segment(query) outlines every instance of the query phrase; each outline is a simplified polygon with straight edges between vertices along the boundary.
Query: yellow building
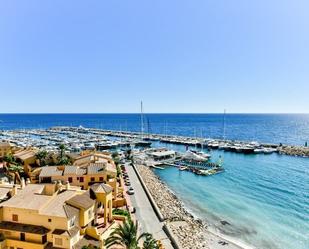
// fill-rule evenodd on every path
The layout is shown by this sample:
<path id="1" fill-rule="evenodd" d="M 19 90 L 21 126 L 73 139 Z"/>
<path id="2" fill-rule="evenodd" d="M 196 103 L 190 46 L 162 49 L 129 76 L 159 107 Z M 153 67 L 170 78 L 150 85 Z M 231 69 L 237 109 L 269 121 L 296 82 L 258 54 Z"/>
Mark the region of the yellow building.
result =
<path id="1" fill-rule="evenodd" d="M 12 155 L 16 158 L 16 162 L 17 161 L 24 165 L 28 165 L 35 164 L 36 162 L 36 154 L 37 150 L 33 149 L 24 149 L 22 150 L 17 151 Z"/>
<path id="2" fill-rule="evenodd" d="M 89 166 L 49 166 L 42 167 L 42 169 L 39 175 L 39 183 L 51 183 L 59 180 L 64 183 L 68 182 L 72 185 L 81 187 L 82 189 L 86 189 L 95 183 L 108 183 L 110 179 L 116 178 L 117 174 L 116 169 L 109 164 L 101 163 L 90 163 Z"/>
<path id="3" fill-rule="evenodd" d="M 0 158 L 2 158 L 8 154 L 11 153 L 12 145 L 11 147 L 10 143 L 4 142 L 0 142 Z"/>
<path id="4" fill-rule="evenodd" d="M 73 165 L 78 166 L 87 166 L 91 163 L 103 163 L 110 166 L 108 167 L 110 167 L 116 168 L 116 166 L 110 154 L 111 153 L 100 153 L 97 152 L 93 153 L 89 153 L 84 155 L 78 156 L 80 157 L 75 158 Z"/>
<path id="5" fill-rule="evenodd" d="M 4 186 L 0 185 L 0 227 L 0 249 L 27 249 L 80 248 L 84 245 L 92 244 L 103 248 L 103 240 L 110 231 L 109 229 L 115 226 L 112 214 L 112 188 L 102 183 L 95 184 L 87 191 L 83 191 L 78 188 L 71 187 L 68 183 L 64 186 L 60 182 L 53 184 L 23 184 L 19 187 L 10 185 Z"/>

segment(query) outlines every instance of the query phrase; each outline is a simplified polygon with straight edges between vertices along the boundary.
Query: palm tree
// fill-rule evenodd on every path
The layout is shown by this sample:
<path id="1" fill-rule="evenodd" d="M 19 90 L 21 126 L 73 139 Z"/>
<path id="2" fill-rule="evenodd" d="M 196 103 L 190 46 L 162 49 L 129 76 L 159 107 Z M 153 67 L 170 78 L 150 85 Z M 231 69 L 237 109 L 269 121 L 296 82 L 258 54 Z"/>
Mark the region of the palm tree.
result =
<path id="1" fill-rule="evenodd" d="M 104 245 L 108 248 L 112 247 L 114 245 L 119 245 L 123 246 L 127 249 L 140 249 L 140 247 L 138 246 L 140 239 L 149 235 L 148 233 L 143 233 L 139 236 L 137 236 L 138 227 L 138 223 L 134 224 L 134 222 L 130 219 L 126 221 L 125 221 L 123 225 L 122 226 L 120 225 L 114 229 L 114 230 L 106 240 Z"/>
<path id="2" fill-rule="evenodd" d="M 11 165 L 8 167 L 8 171 L 14 174 L 14 182 L 16 185 L 17 181 L 20 182 L 21 182 L 20 172 L 21 173 L 25 172 L 24 171 L 23 165 L 22 167 L 20 164 L 14 164 L 16 165 Z"/>
<path id="3" fill-rule="evenodd" d="M 143 244 L 143 249 L 158 249 L 160 248 L 159 243 L 156 239 L 155 240 L 151 234 L 150 234 L 146 236 L 146 239 Z"/>
<path id="4" fill-rule="evenodd" d="M 70 164 L 70 159 L 69 158 L 65 156 L 66 157 L 60 158 L 60 160 L 58 162 L 59 165 L 66 165 Z"/>
<path id="5" fill-rule="evenodd" d="M 10 173 L 14 174 L 14 183 L 16 183 L 21 180 L 20 173 L 23 173 L 24 171 L 24 170 L 23 166 L 18 163 L 15 158 L 12 154 L 7 154 L 3 159 L 5 163 L 4 167 L 7 172 L 10 178 Z"/>
<path id="6" fill-rule="evenodd" d="M 59 147 L 60 152 L 58 164 L 61 165 L 68 165 L 70 162 L 69 158 L 65 155 L 66 146 L 63 144 L 62 143 Z"/>
<path id="7" fill-rule="evenodd" d="M 39 161 L 40 166 L 45 166 L 46 164 L 46 158 L 48 154 L 49 153 L 45 150 L 42 150 L 36 153 L 36 157 Z"/>
<path id="8" fill-rule="evenodd" d="M 60 150 L 60 159 L 64 157 L 65 149 L 66 151 L 66 146 L 64 144 L 60 144 L 59 148 Z"/>
<path id="9" fill-rule="evenodd" d="M 13 155 L 12 154 L 8 154 L 4 156 L 3 160 L 9 164 L 15 163 L 16 160 L 15 159 Z"/>

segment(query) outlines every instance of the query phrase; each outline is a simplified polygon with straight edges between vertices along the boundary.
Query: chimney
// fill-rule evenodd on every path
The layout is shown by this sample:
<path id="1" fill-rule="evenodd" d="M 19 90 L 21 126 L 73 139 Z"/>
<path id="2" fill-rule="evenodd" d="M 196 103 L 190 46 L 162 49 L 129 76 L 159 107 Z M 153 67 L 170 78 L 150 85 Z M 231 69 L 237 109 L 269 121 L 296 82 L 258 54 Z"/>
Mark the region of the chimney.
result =
<path id="1" fill-rule="evenodd" d="M 25 183 L 25 179 L 23 178 L 21 178 L 21 183 L 20 181 L 21 189 L 24 189 L 26 184 Z"/>
<path id="2" fill-rule="evenodd" d="M 27 178 L 26 181 L 26 185 L 30 184 L 31 182 L 29 178 Z"/>
<path id="3" fill-rule="evenodd" d="M 58 180 L 56 186 L 56 191 L 59 191 L 57 190 L 61 191 L 62 187 L 63 187 L 61 181 L 62 180 Z"/>
<path id="4" fill-rule="evenodd" d="M 68 180 L 66 183 L 66 190 L 69 190 L 70 188 L 70 184 Z"/>
<path id="5" fill-rule="evenodd" d="M 17 185 L 14 185 L 11 191 L 11 196 L 15 196 L 16 195 L 18 190 Z"/>

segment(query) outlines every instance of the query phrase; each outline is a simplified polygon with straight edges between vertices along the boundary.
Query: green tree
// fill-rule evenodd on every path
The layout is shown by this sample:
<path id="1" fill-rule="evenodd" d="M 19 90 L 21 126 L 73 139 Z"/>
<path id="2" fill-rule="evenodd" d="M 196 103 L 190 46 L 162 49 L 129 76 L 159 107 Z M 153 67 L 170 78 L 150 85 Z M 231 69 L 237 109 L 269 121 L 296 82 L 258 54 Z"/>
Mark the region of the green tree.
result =
<path id="1" fill-rule="evenodd" d="M 140 240 L 150 234 L 144 233 L 139 236 L 137 236 L 138 227 L 138 223 L 135 224 L 130 218 L 129 220 L 125 221 L 123 225 L 118 225 L 106 240 L 105 243 L 106 247 L 109 248 L 113 246 L 114 245 L 119 245 L 124 247 L 127 249 L 141 249 L 138 245 Z"/>
<path id="2" fill-rule="evenodd" d="M 160 248 L 159 245 L 158 241 L 155 239 L 153 237 L 150 233 L 148 236 L 147 234 L 145 241 L 143 243 L 143 249 L 158 249 Z"/>
<path id="3" fill-rule="evenodd" d="M 9 164 L 12 164 L 16 162 L 16 161 L 13 155 L 12 154 L 8 154 L 4 156 L 3 160 Z"/>
<path id="4" fill-rule="evenodd" d="M 60 144 L 59 148 L 60 152 L 58 162 L 59 165 L 66 165 L 70 164 L 70 160 L 65 154 L 65 150 L 67 149 L 65 145 L 64 144 Z"/>
<path id="5" fill-rule="evenodd" d="M 115 160 L 119 155 L 117 151 L 114 151 L 112 154 L 112 158 Z"/>
<path id="6" fill-rule="evenodd" d="M 132 150 L 130 149 L 129 148 L 126 152 L 126 158 L 127 160 L 131 160 L 132 158 Z"/>
<path id="7" fill-rule="evenodd" d="M 64 157 L 65 153 L 66 147 L 64 144 L 60 144 L 59 147 L 60 153 L 60 157 L 59 155 L 60 159 Z"/>
<path id="8" fill-rule="evenodd" d="M 59 165 L 69 165 L 70 163 L 70 161 L 68 157 L 64 156 L 65 157 L 60 158 L 58 162 Z"/>
<path id="9" fill-rule="evenodd" d="M 18 180 L 20 182 L 21 180 L 20 173 L 23 173 L 24 171 L 23 166 L 22 166 L 18 164 L 13 164 L 15 165 L 9 165 L 8 167 L 8 171 L 14 174 L 14 183 L 16 184 Z"/>
<path id="10" fill-rule="evenodd" d="M 46 150 L 40 150 L 42 151 L 38 151 L 36 154 L 36 157 L 39 161 L 40 166 L 45 166 L 46 164 L 46 160 L 48 153 Z"/>

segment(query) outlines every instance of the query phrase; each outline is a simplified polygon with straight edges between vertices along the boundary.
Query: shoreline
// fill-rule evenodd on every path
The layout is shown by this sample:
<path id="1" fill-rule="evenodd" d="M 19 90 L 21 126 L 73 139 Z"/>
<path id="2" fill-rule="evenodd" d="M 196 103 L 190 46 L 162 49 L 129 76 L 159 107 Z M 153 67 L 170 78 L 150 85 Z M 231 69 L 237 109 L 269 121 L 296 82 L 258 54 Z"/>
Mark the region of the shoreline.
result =
<path id="1" fill-rule="evenodd" d="M 136 165 L 136 167 L 144 181 L 148 189 L 160 210 L 165 220 L 164 222 L 170 229 L 183 249 L 199 249 L 201 248 L 218 249 L 224 248 L 229 249 L 251 249 L 255 248 L 244 243 L 214 230 L 204 221 L 195 216 L 185 207 L 183 203 L 155 173 L 148 167 L 141 165 Z"/>

